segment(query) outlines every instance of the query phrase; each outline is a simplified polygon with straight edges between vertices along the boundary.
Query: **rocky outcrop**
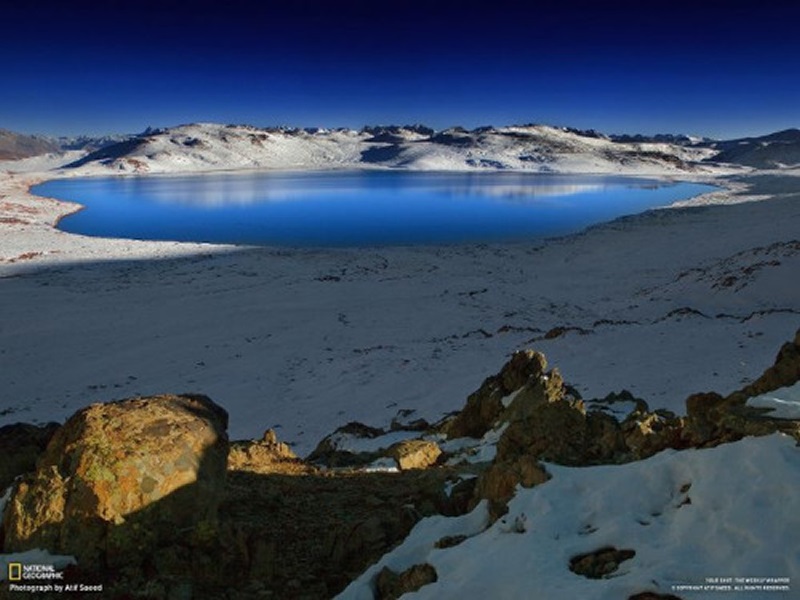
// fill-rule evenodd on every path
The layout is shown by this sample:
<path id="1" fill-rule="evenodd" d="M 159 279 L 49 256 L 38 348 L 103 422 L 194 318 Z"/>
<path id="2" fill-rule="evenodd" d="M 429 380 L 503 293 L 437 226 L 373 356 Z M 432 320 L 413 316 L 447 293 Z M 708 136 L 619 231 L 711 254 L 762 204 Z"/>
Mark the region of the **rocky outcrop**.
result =
<path id="1" fill-rule="evenodd" d="M 405 594 L 419 590 L 423 586 L 437 581 L 437 573 L 432 565 L 425 563 L 413 566 L 398 574 L 385 566 L 376 577 L 377 600 L 396 600 Z"/>
<path id="2" fill-rule="evenodd" d="M 749 398 L 795 384 L 800 378 L 800 329 L 793 340 L 784 344 L 777 355 L 774 364 L 752 383 L 726 397 L 713 392 L 694 394 L 686 400 L 687 414 L 686 424 L 683 434 L 684 444 L 697 447 L 709 447 L 751 436 L 767 435 L 779 431 L 793 436 L 800 441 L 800 420 L 772 418 L 764 409 L 746 405 Z"/>
<path id="3" fill-rule="evenodd" d="M 375 460 L 381 455 L 377 452 L 367 452 L 355 451 L 348 447 L 348 441 L 354 439 L 363 440 L 377 438 L 385 434 L 384 430 L 356 422 L 351 422 L 338 428 L 319 442 L 315 449 L 307 458 L 309 462 L 330 467 L 354 467 L 366 465 Z"/>
<path id="4" fill-rule="evenodd" d="M 442 453 L 440 447 L 433 441 L 415 439 L 400 442 L 390 447 L 387 452 L 388 456 L 394 459 L 401 470 L 416 469 L 424 469 L 433 466 Z"/>
<path id="5" fill-rule="evenodd" d="M 297 474 L 315 472 L 314 468 L 296 455 L 286 443 L 279 442 L 275 431 L 271 429 L 266 431 L 261 440 L 231 442 L 229 451 L 227 467 L 229 471 L 245 471 L 263 474 Z"/>
<path id="6" fill-rule="evenodd" d="M 148 560 L 177 575 L 192 574 L 192 545 L 214 535 L 217 519 L 217 511 L 224 493 L 227 453 L 227 413 L 204 395 L 178 396 L 166 395 L 89 406 L 72 416 L 50 441 L 35 473 L 19 482 L 6 508 L 3 523 L 5 552 L 42 548 L 76 557 L 84 570 L 139 569 Z"/>
<path id="7" fill-rule="evenodd" d="M 504 398 L 523 387 L 529 379 L 541 376 L 546 368 L 546 362 L 543 355 L 529 350 L 515 353 L 498 374 L 488 377 L 476 392 L 470 395 L 464 408 L 450 421 L 444 425 L 443 431 L 449 438 L 470 437 L 479 438 L 493 427 L 504 408 Z"/>
<path id="8" fill-rule="evenodd" d="M 21 423 L 0 427 L 0 495 L 10 486 L 16 477 L 35 470 L 38 457 L 42 454 L 48 443 L 59 427 L 58 423 L 50 423 L 40 426 Z"/>

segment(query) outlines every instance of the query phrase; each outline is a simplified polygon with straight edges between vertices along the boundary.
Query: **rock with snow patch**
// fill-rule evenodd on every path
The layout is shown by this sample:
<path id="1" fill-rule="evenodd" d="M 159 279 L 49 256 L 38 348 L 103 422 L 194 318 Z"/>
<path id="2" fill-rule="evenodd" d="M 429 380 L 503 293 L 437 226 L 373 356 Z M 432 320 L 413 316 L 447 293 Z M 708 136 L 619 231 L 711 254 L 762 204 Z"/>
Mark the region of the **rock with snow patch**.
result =
<path id="1" fill-rule="evenodd" d="M 531 379 L 541 376 L 547 367 L 546 358 L 540 353 L 529 350 L 515 353 L 498 374 L 488 377 L 477 391 L 469 396 L 465 407 L 455 418 L 445 424 L 443 429 L 449 438 L 468 437 L 480 438 L 492 428 L 505 407 L 503 403 L 504 399 L 521 388 Z"/>
<path id="2" fill-rule="evenodd" d="M 792 341 L 785 343 L 777 354 L 774 364 L 766 370 L 756 381 L 725 397 L 715 393 L 701 393 L 690 396 L 686 401 L 687 415 L 684 439 L 687 444 L 700 447 L 707 447 L 738 440 L 745 436 L 767 435 L 778 431 L 791 435 L 800 441 L 800 420 L 774 418 L 764 409 L 748 405 L 749 398 L 795 384 L 800 378 L 800 329 Z"/>
<path id="3" fill-rule="evenodd" d="M 400 409 L 391 421 L 390 428 L 391 431 L 425 431 L 430 429 L 430 425 L 424 418 L 415 417 L 416 413 L 415 409 Z"/>
<path id="4" fill-rule="evenodd" d="M 525 455 L 512 459 L 493 462 L 478 479 L 475 486 L 473 500 L 470 506 L 471 509 L 481 499 L 488 500 L 490 517 L 494 520 L 505 514 L 508 501 L 514 496 L 518 485 L 529 488 L 547 481 L 550 477 L 544 467 L 534 457 Z"/>
<path id="5" fill-rule="evenodd" d="M 376 452 L 368 452 L 354 451 L 348 447 L 350 440 L 368 440 L 377 438 L 385 434 L 384 430 L 356 422 L 351 422 L 338 428 L 319 442 L 315 449 L 306 459 L 310 462 L 330 467 L 364 466 L 379 458 L 380 454 Z"/>

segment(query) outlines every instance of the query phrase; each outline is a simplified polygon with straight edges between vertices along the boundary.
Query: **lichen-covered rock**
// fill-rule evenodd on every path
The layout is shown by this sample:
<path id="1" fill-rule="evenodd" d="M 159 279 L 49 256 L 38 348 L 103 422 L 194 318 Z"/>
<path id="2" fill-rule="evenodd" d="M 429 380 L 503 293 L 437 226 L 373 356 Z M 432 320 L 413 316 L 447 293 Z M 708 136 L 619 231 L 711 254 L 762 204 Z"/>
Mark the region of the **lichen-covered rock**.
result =
<path id="1" fill-rule="evenodd" d="M 204 395 L 164 395 L 89 406 L 72 416 L 50 441 L 36 471 L 18 484 L 7 506 L 4 517 L 4 550 L 8 552 L 44 548 L 56 553 L 76 556 L 82 568 L 129 567 L 147 559 L 154 549 L 177 541 L 193 543 L 213 536 L 218 508 L 224 489 L 228 444 L 226 431 L 228 414 Z"/>
<path id="2" fill-rule="evenodd" d="M 35 470 L 38 457 L 42 454 L 51 438 L 59 427 L 58 423 L 50 423 L 40 426 L 22 423 L 18 423 L 0 427 L 0 494 L 9 487 L 17 476 Z"/>
<path id="3" fill-rule="evenodd" d="M 434 465 L 442 453 L 441 449 L 436 442 L 426 440 L 414 439 L 399 442 L 390 447 L 387 452 L 388 457 L 394 458 L 401 470 L 416 469 L 424 469 Z"/>
<path id="4" fill-rule="evenodd" d="M 419 590 L 423 586 L 437 581 L 437 574 L 435 568 L 429 564 L 425 563 L 412 566 L 399 574 L 386 567 L 379 572 L 376 578 L 377 600 L 396 600 L 405 594 Z"/>

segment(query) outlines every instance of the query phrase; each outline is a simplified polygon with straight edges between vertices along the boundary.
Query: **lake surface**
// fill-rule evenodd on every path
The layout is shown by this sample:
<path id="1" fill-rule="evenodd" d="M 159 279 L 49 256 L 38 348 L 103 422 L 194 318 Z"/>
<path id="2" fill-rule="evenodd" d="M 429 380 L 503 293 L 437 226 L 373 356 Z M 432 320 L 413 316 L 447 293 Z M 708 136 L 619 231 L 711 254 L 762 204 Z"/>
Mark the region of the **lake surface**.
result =
<path id="1" fill-rule="evenodd" d="M 342 172 L 223 174 L 70 179 L 49 181 L 32 189 L 39 195 L 78 202 L 87 208 L 60 221 L 59 228 L 72 233 L 106 237 L 283 246 L 355 246 L 460 243 L 530 240 L 573 232 L 595 223 L 665 205 L 713 190 L 712 186 L 620 177 L 569 176 L 511 173 L 428 173 L 397 171 L 352 171 Z"/>

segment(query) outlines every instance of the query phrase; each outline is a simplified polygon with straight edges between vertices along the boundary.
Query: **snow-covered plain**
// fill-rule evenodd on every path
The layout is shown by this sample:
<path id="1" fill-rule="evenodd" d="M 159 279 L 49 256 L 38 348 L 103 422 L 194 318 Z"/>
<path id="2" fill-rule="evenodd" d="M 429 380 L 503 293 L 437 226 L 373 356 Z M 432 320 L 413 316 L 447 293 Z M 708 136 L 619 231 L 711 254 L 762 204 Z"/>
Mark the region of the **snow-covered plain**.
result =
<path id="1" fill-rule="evenodd" d="M 57 220 L 80 206 L 32 196 L 28 187 L 47 178 L 90 174 L 205 171 L 210 169 L 347 167 L 360 157 L 365 143 L 348 132 L 283 136 L 252 142 L 245 127 L 221 145 L 222 128 L 193 126 L 153 140 L 149 155 L 53 171 L 81 155 L 41 157 L 0 166 L 0 423 L 60 421 L 88 403 L 143 394 L 192 391 L 206 393 L 229 410 L 231 438 L 258 437 L 271 426 L 303 456 L 325 435 L 350 420 L 385 427 L 401 408 L 430 421 L 463 406 L 466 396 L 520 347 L 540 350 L 587 399 L 626 388 L 655 406 L 684 412 L 684 398 L 697 391 L 730 392 L 759 376 L 800 324 L 800 196 L 795 169 L 769 172 L 766 179 L 723 178 L 720 190 L 672 208 L 624 218 L 563 238 L 533 243 L 431 247 L 296 250 L 99 239 L 68 234 L 55 229 Z M 440 517 L 423 520 L 406 540 L 344 592 L 344 598 L 371 598 L 370 580 L 383 564 L 398 571 L 425 560 L 435 566 L 440 580 L 409 597 L 615 599 L 648 590 L 694 599 L 717 596 L 672 586 L 708 584 L 713 577 L 789 577 L 793 595 L 800 581 L 798 449 L 778 434 L 702 451 L 665 452 L 634 465 L 573 469 L 548 465 L 554 479 L 513 498 L 508 518 L 488 528 L 484 506 L 456 520 Z M 708 181 L 742 171 L 734 167 L 691 170 L 608 160 L 601 140 L 575 139 L 563 133 L 565 145 L 586 145 L 555 163 L 562 172 L 623 172 Z M 568 570 L 570 557 L 606 545 L 636 551 L 612 578 L 592 582 Z M 433 147 L 409 143 L 389 167 L 464 169 L 466 149 Z M 499 433 L 493 430 L 477 445 L 474 459 L 491 460 Z M 472 536 L 453 549 L 432 548 L 443 535 Z M 524 512 L 528 530 L 516 534 L 511 523 Z M 775 597 L 751 590 L 743 598 Z M 552 138 L 563 135 L 556 130 L 536 133 Z M 490 162 L 509 148 L 493 148 Z M 260 143 L 263 154 L 247 162 Z M 512 137 L 501 133 L 487 145 Z"/>
<path id="2" fill-rule="evenodd" d="M 747 404 L 755 407 L 767 409 L 766 415 L 773 418 L 800 420 L 800 383 L 795 383 L 794 385 L 778 389 L 771 392 L 759 395 L 749 399 Z"/>
<path id="3" fill-rule="evenodd" d="M 761 438 L 752 438 L 706 450 L 666 451 L 646 460 L 624 465 L 575 468 L 546 465 L 553 478 L 535 488 L 518 490 L 505 517 L 487 528 L 486 505 L 479 505 L 472 513 L 458 518 L 434 517 L 421 521 L 402 544 L 381 559 L 337 597 L 343 600 L 373 600 L 373 579 L 385 565 L 398 573 L 416 564 L 427 563 L 436 568 L 438 581 L 402 597 L 410 599 L 462 598 L 466 600 L 489 598 L 551 600 L 590 598 L 594 600 L 620 600 L 645 591 L 691 598 L 735 597 L 753 599 L 797 597 L 800 580 L 800 499 L 800 453 L 793 438 L 777 434 Z M 569 570 L 570 558 L 606 547 L 635 551 L 635 556 L 621 563 L 617 571 L 602 579 L 588 579 Z M 455 547 L 439 549 L 434 544 L 445 536 L 467 535 L 467 539 Z M 513 526 L 522 514 L 526 528 Z"/>
<path id="4" fill-rule="evenodd" d="M 531 347 L 543 351 L 585 397 L 600 397 L 625 387 L 655 406 L 682 412 L 685 396 L 701 390 L 731 391 L 759 375 L 800 323 L 800 288 L 789 283 L 800 273 L 800 208 L 792 184 L 765 194 L 740 179 L 679 209 L 651 211 L 547 242 L 464 246 L 296 250 L 91 238 L 55 230 L 57 220 L 80 206 L 31 196 L 27 187 L 43 179 L 88 173 L 108 174 L 110 166 L 92 163 L 80 168 L 56 170 L 57 156 L 0 165 L 0 303 L 4 317 L 0 326 L 0 422 L 63 420 L 85 404 L 140 394 L 192 391 L 206 393 L 230 411 L 232 438 L 256 437 L 271 426 L 303 456 L 336 427 L 352 420 L 385 427 L 401 408 L 432 421 L 458 408 L 487 375 L 496 372 L 514 350 Z M 208 153 L 226 132 L 209 126 L 188 126 L 156 139 L 190 156 L 196 146 L 168 142 L 180 133 L 207 136 Z M 319 169 L 326 155 L 306 145 L 283 162 Z M 355 154 L 346 141 L 353 132 L 333 132 L 347 139 L 333 144 L 346 167 Z M 586 146 L 611 143 L 578 136 Z M 698 172 L 672 174 L 698 181 Z M 304 136 L 285 136 L 289 143 L 300 144 Z M 561 336 L 545 335 L 554 328 L 564 328 Z M 569 135 L 550 128 L 549 138 Z M 241 166 L 225 153 L 229 168 Z M 710 171 L 699 179 L 714 182 Z"/>

